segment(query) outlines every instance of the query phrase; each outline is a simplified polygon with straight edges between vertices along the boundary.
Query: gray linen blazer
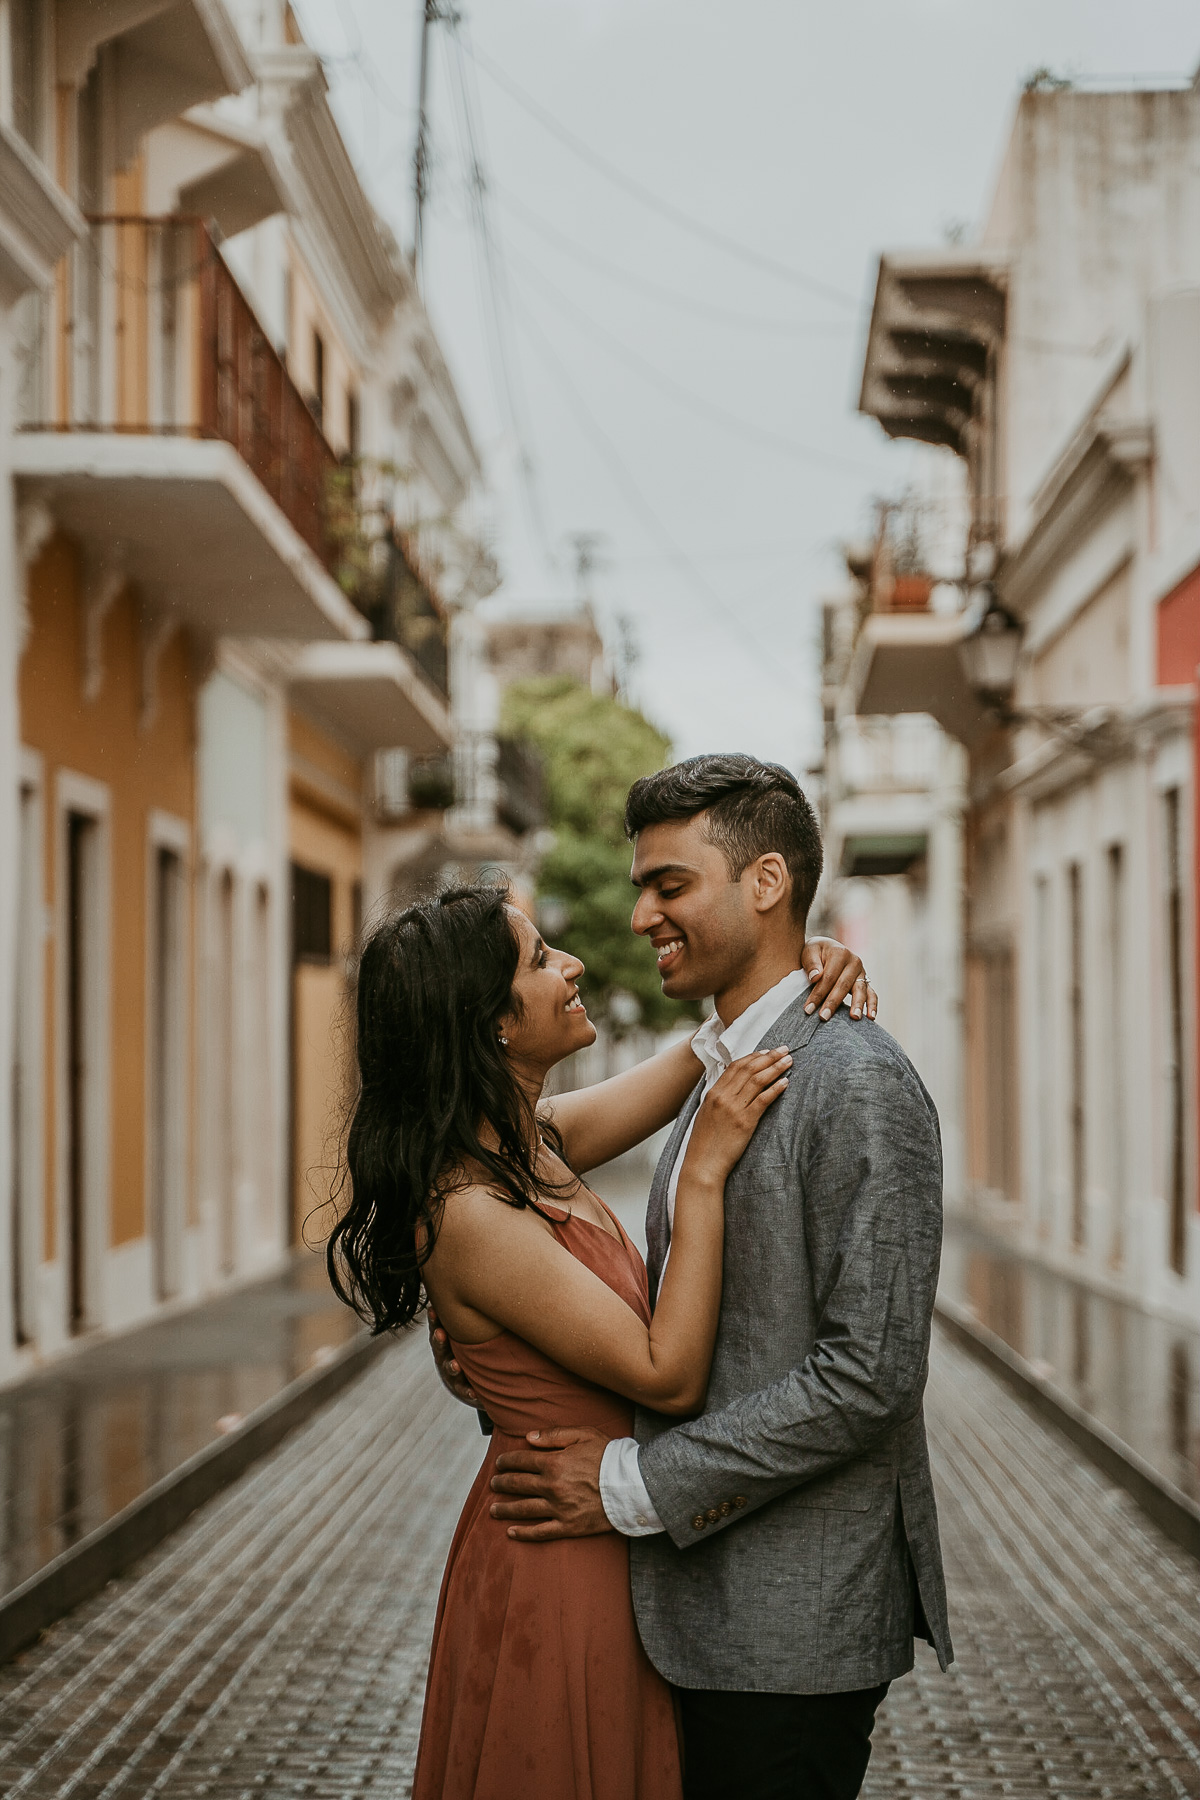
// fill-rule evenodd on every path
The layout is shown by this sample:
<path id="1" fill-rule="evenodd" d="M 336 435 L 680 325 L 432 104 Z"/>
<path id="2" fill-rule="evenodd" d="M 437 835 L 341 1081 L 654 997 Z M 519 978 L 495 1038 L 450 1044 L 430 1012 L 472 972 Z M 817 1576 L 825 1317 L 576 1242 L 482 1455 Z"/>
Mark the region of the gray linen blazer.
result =
<path id="1" fill-rule="evenodd" d="M 768 1111 L 727 1183 L 723 1300 L 705 1407 L 701 1417 L 681 1423 L 639 1408 L 636 1423 L 641 1473 L 667 1531 L 631 1541 L 632 1587 L 639 1629 L 650 1659 L 669 1682 L 695 1688 L 803 1693 L 842 1692 L 877 1685 L 912 1668 L 914 1633 L 934 1644 L 943 1669 L 952 1658 L 938 1530 L 922 1410 L 942 1226 L 940 1133 L 934 1103 L 894 1039 L 872 1022 L 806 1017 L 802 997 L 771 1028 L 758 1048 L 788 1043 L 794 1056 L 789 1087 Z M 656 1294 L 667 1245 L 666 1187 L 678 1144 L 703 1095 L 698 1086 L 685 1105 L 655 1172 L 648 1209 L 649 1273 Z"/>

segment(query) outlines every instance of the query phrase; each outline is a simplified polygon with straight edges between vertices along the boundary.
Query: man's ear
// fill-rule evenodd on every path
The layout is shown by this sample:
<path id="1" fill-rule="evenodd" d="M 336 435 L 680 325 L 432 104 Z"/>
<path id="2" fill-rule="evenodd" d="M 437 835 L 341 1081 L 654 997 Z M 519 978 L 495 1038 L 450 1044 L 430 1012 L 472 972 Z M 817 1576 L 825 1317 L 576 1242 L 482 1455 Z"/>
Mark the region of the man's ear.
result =
<path id="1" fill-rule="evenodd" d="M 756 911 L 764 913 L 774 910 L 781 902 L 790 903 L 791 879 L 784 857 L 776 852 L 768 852 L 756 860 L 748 872 L 751 877 L 751 891 Z"/>

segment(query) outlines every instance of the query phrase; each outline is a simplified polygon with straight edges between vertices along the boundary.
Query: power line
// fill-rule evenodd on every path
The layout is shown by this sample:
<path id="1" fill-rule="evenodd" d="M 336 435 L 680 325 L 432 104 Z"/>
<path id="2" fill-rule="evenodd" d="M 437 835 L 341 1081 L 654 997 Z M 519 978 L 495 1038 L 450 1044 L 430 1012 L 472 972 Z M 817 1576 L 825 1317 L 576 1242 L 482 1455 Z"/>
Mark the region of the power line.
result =
<path id="1" fill-rule="evenodd" d="M 518 314 L 517 320 L 534 350 L 566 393 L 586 434 L 592 441 L 627 500 L 648 531 L 662 545 L 669 560 L 744 651 L 748 651 L 794 700 L 795 688 L 779 668 L 778 646 L 769 648 L 758 642 L 751 628 L 706 580 L 652 509 L 606 431 L 600 425 L 564 365 L 546 340 L 534 333 L 529 323 Z"/>
<path id="2" fill-rule="evenodd" d="M 684 230 L 754 266 L 831 302 L 858 310 L 859 301 L 840 290 L 800 272 L 731 237 L 662 198 L 618 168 L 561 123 L 480 50 L 471 45 L 467 53 L 525 111 L 580 158 L 641 203 Z"/>
<path id="3" fill-rule="evenodd" d="M 523 257 L 517 257 L 517 262 L 527 278 L 553 298 L 551 302 L 571 316 L 589 333 L 606 345 L 610 352 L 667 395 L 710 422 L 737 433 L 765 447 L 824 468 L 840 468 L 861 477 L 872 473 L 864 466 L 811 447 L 759 426 L 709 402 L 664 374 L 651 362 L 625 344 L 578 307 Z"/>
<path id="4" fill-rule="evenodd" d="M 477 121 L 464 55 L 463 22 L 457 15 L 453 32 L 456 117 L 468 166 L 468 185 L 473 220 L 481 253 L 476 267 L 485 335 L 491 342 L 491 362 L 500 413 L 508 418 L 516 446 L 519 475 L 529 521 L 549 566 L 553 568 L 555 560 L 542 506 L 535 461 L 528 446 L 530 441 L 518 377 L 514 374 L 515 354 L 510 355 L 507 326 L 513 314 L 505 264 L 491 226 L 487 205 L 487 185 L 482 148 L 482 123 Z"/>
<path id="5" fill-rule="evenodd" d="M 577 244 L 503 189 L 494 189 L 502 205 L 552 246 L 581 263 L 654 299 L 718 322 L 757 331 L 797 336 L 836 333 L 854 329 L 851 321 L 811 322 L 768 319 L 713 305 L 637 275 L 604 257 Z"/>

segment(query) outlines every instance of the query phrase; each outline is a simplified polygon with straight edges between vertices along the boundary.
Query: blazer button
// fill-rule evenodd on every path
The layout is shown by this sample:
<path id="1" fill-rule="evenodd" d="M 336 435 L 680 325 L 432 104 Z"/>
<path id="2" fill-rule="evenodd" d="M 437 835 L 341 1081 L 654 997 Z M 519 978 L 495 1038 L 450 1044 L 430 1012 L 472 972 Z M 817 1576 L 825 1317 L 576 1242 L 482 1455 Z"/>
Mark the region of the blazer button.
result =
<path id="1" fill-rule="evenodd" d="M 698 1513 L 692 1520 L 692 1525 L 694 1529 L 698 1531 L 704 1528 L 706 1521 L 704 1515 Z"/>
<path id="2" fill-rule="evenodd" d="M 714 1524 L 720 1521 L 721 1514 L 718 1508 L 714 1507 L 709 1509 L 706 1516 L 709 1524 Z"/>
<path id="3" fill-rule="evenodd" d="M 731 1504 L 728 1500 L 721 1503 L 719 1510 L 721 1517 L 728 1517 L 733 1508 Z"/>
<path id="4" fill-rule="evenodd" d="M 744 1496 L 735 1496 L 733 1503 L 736 1508 L 743 1508 L 747 1503 Z"/>

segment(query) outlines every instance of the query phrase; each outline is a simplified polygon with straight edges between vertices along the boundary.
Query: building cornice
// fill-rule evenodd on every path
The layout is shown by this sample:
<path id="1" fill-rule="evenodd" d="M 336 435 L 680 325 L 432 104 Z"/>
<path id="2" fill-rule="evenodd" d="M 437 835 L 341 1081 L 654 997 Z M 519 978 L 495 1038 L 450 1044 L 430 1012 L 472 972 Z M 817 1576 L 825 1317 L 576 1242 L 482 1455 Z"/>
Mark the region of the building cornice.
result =
<path id="1" fill-rule="evenodd" d="M 77 207 L 56 183 L 40 159 L 11 128 L 0 122 L 0 287 L 10 304 L 31 289 L 47 289 L 52 281 L 54 267 L 69 247 L 86 235 L 86 224 Z"/>
<path id="2" fill-rule="evenodd" d="M 306 45 L 281 46 L 258 53 L 255 68 L 269 113 L 274 113 L 282 125 L 295 177 L 304 189 L 298 220 L 302 230 L 321 240 L 322 262 L 336 261 L 354 295 L 357 312 L 378 328 L 412 286 L 361 184 L 328 105 L 326 80 L 318 57 Z"/>
<path id="3" fill-rule="evenodd" d="M 1125 498 L 1139 475 L 1149 466 L 1154 452 L 1153 428 L 1147 419 L 1122 419 L 1100 411 L 1089 418 L 1071 440 L 1034 497 L 1031 523 L 1020 545 L 1006 555 L 997 578 L 1006 605 L 1019 617 L 1025 617 L 1048 578 L 1093 530 L 1111 508 Z"/>
<path id="4" fill-rule="evenodd" d="M 1122 760 L 1141 747 L 1152 746 L 1171 736 L 1190 734 L 1196 699 L 1195 690 L 1189 686 L 1158 688 L 1137 700 L 1115 705 L 1097 705 L 1082 714 L 1070 737 L 1053 737 L 1023 755 L 995 778 L 995 789 L 1036 801 L 1048 799 L 1094 776 L 1097 766 Z"/>

